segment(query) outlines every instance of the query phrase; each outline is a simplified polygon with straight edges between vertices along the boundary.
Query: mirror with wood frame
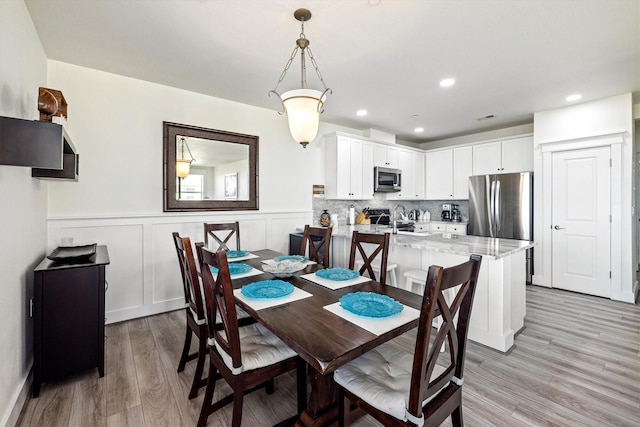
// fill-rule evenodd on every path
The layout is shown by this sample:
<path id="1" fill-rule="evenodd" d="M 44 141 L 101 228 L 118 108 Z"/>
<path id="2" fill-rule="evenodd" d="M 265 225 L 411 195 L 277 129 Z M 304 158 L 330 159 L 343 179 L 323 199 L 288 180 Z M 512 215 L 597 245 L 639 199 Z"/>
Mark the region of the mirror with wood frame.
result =
<path id="1" fill-rule="evenodd" d="M 163 122 L 164 211 L 252 210 L 258 210 L 258 137 L 254 136 L 175 123 Z"/>

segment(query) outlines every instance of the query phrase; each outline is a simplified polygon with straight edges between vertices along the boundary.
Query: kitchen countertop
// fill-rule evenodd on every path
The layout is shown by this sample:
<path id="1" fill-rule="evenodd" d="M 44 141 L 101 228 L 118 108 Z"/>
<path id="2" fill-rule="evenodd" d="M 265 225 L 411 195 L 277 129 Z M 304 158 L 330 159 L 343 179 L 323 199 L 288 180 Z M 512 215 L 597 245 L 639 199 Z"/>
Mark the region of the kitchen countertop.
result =
<path id="1" fill-rule="evenodd" d="M 468 256 L 472 254 L 477 254 L 492 259 L 500 259 L 533 247 L 536 243 L 528 241 L 493 238 L 445 233 L 423 233 L 401 232 L 397 234 L 392 234 L 390 239 L 391 245 L 416 249 L 427 250 Z M 381 234 L 391 229 L 387 226 L 373 225 L 346 225 L 333 228 L 332 236 L 350 238 L 354 230 L 361 232 Z"/>

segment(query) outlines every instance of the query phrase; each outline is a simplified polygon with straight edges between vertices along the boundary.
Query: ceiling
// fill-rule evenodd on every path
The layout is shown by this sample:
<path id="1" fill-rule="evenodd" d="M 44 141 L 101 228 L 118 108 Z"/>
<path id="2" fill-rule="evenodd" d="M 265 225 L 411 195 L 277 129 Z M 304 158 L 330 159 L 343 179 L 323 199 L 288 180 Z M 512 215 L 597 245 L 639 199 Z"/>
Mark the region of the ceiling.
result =
<path id="1" fill-rule="evenodd" d="M 393 134 L 403 141 L 425 142 L 532 122 L 534 112 L 566 106 L 568 94 L 582 93 L 580 103 L 632 91 L 638 103 L 640 90 L 640 0 L 475 0 L 299 0 L 25 0 L 48 58 L 274 110 L 274 120 L 281 103 L 267 92 L 274 88 L 302 30 L 292 13 L 301 6 L 310 9 L 313 18 L 305 24 L 305 34 L 327 86 L 333 90 L 325 105 L 323 121 L 363 130 L 374 129 Z M 299 54 L 279 88 L 280 93 L 300 86 Z M 311 64 L 307 61 L 307 79 L 310 88 L 323 88 Z M 445 89 L 438 84 L 446 77 L 455 78 L 456 84 Z M 358 109 L 367 109 L 368 116 L 355 116 Z M 416 126 L 425 128 L 421 135 L 414 132 Z"/>

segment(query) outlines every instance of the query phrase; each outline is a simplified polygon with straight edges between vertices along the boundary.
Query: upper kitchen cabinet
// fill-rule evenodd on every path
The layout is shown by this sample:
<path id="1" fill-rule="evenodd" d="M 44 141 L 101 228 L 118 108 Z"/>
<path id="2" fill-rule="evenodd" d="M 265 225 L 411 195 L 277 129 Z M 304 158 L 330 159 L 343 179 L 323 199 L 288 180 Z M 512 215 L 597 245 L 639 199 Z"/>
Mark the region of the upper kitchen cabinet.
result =
<path id="1" fill-rule="evenodd" d="M 533 138 L 530 136 L 501 141 L 479 144 L 473 146 L 473 175 L 479 175 L 528 171 L 533 171 Z"/>
<path id="2" fill-rule="evenodd" d="M 373 166 L 376 166 L 399 169 L 399 150 L 397 147 L 389 146 L 382 144 L 374 144 L 373 153 Z"/>
<path id="3" fill-rule="evenodd" d="M 445 200 L 449 199 L 456 200 L 468 199 L 468 178 L 472 173 L 472 146 L 466 146 L 457 148 L 432 151 L 426 153 L 426 191 L 425 198 L 428 200 Z"/>
<path id="4" fill-rule="evenodd" d="M 349 137 L 335 133 L 325 135 L 325 191 L 327 199 L 356 200 L 373 199 L 373 164 L 372 143 L 358 139 Z"/>
<path id="5" fill-rule="evenodd" d="M 387 200 L 420 200 L 424 199 L 425 184 L 425 167 L 424 163 L 425 159 L 424 153 L 408 150 L 398 149 L 398 168 L 402 171 L 401 182 L 401 191 L 387 194 Z"/>
<path id="6" fill-rule="evenodd" d="M 0 117 L 0 164 L 7 165 L 32 167 L 32 177 L 77 180 L 78 176 L 78 156 L 69 136 L 62 125 L 43 121 L 37 121 L 6 117 Z"/>

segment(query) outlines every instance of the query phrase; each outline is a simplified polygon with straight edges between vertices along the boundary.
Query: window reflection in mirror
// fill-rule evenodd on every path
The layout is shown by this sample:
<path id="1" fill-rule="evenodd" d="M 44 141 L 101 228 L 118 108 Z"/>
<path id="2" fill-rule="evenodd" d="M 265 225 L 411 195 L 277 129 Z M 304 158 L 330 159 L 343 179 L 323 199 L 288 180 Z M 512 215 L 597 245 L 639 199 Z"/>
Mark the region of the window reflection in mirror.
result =
<path id="1" fill-rule="evenodd" d="M 242 210 L 258 208 L 258 196 L 257 192 L 258 182 L 257 170 L 258 160 L 258 137 L 173 123 L 163 122 L 164 161 L 164 211 Z M 190 162 L 187 176 L 179 177 L 176 162 L 183 159 Z"/>
<path id="2" fill-rule="evenodd" d="M 189 175 L 184 178 L 176 177 L 176 200 L 230 200 L 249 201 L 249 146 L 231 143 L 193 138 L 182 135 L 176 135 L 176 160 L 188 157 L 189 151 L 194 159 L 191 164 Z M 183 137 L 188 150 L 182 150 L 182 141 Z"/>

